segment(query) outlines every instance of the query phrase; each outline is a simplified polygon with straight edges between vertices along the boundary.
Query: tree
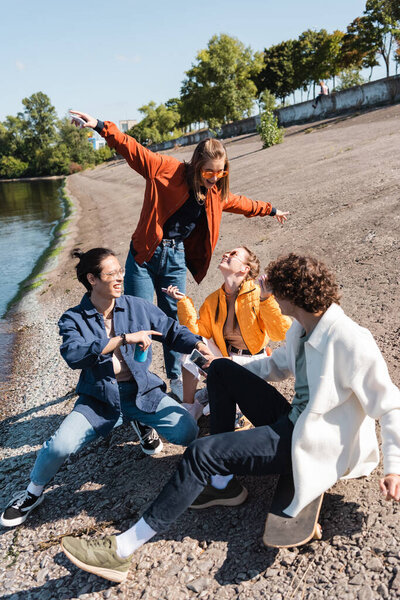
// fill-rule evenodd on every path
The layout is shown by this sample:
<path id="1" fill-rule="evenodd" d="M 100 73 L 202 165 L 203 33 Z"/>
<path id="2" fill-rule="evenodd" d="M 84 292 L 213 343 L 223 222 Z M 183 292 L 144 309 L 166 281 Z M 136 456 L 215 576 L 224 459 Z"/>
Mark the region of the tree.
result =
<path id="1" fill-rule="evenodd" d="M 335 80 L 336 76 L 340 73 L 342 66 L 341 62 L 342 54 L 342 48 L 343 40 L 345 33 L 339 30 L 335 30 L 332 34 L 328 34 L 328 37 L 326 41 L 327 47 L 327 69 L 328 77 L 333 80 L 333 89 L 335 89 Z"/>
<path id="2" fill-rule="evenodd" d="M 48 96 L 41 92 L 37 92 L 28 98 L 23 98 L 22 103 L 25 109 L 16 116 L 8 116 L 0 125 L 0 177 L 20 177 L 24 175 L 40 176 L 45 175 L 63 175 L 99 162 L 107 153 L 102 153 L 97 156 L 92 146 L 87 140 L 90 135 L 86 129 L 79 129 L 69 123 L 68 118 L 58 121 L 55 109 L 52 105 Z"/>
<path id="3" fill-rule="evenodd" d="M 95 158 L 95 151 L 92 145 L 87 139 L 93 135 L 90 130 L 82 128 L 82 130 L 71 124 L 69 119 L 67 117 L 59 122 L 59 141 L 68 151 L 69 161 L 74 162 L 80 165 L 84 168 L 90 165 L 94 165 L 96 161 Z"/>
<path id="4" fill-rule="evenodd" d="M 344 69 L 339 75 L 340 81 L 340 85 L 336 87 L 337 91 L 340 91 L 354 86 L 361 85 L 365 83 L 365 81 L 361 74 L 360 69 L 356 67 Z"/>
<path id="5" fill-rule="evenodd" d="M 25 107 L 24 112 L 18 113 L 18 117 L 22 122 L 25 151 L 34 154 L 37 150 L 46 148 L 50 145 L 56 143 L 56 133 L 57 117 L 55 108 L 52 105 L 48 96 L 41 92 L 33 93 L 29 98 L 23 98 L 22 103 Z"/>
<path id="6" fill-rule="evenodd" d="M 141 121 L 128 131 L 129 134 L 143 144 L 158 143 L 178 136 L 182 132 L 177 129 L 178 124 L 181 120 L 181 115 L 177 111 L 175 102 L 171 99 L 168 108 L 166 104 L 160 104 L 158 107 L 153 100 L 147 105 L 140 107 L 139 110 L 145 116 Z"/>
<path id="7" fill-rule="evenodd" d="M 400 36 L 400 14 L 399 3 L 394 0 L 367 0 L 364 16 L 359 19 L 361 26 L 359 33 L 360 37 L 364 43 L 376 48 L 378 53 L 381 55 L 385 63 L 387 78 L 390 74 L 390 60 L 395 39 Z"/>
<path id="8" fill-rule="evenodd" d="M 19 159 L 12 156 L 2 156 L 0 159 L 0 177 L 9 178 L 19 178 L 26 174 L 28 167 L 28 163 L 24 162 Z"/>
<path id="9" fill-rule="evenodd" d="M 7 116 L 4 122 L 0 124 L 0 156 L 12 156 L 16 158 L 24 160 L 25 154 L 23 124 L 22 120 L 18 117 L 12 116 Z"/>
<path id="10" fill-rule="evenodd" d="M 331 77 L 331 66 L 330 61 L 331 41 L 330 37 L 326 30 L 322 29 L 318 31 L 308 29 L 299 36 L 302 71 L 302 78 L 304 83 L 304 87 L 308 85 L 313 87 L 313 95 L 315 98 L 315 85 L 320 81 Z"/>
<path id="11" fill-rule="evenodd" d="M 217 127 L 224 123 L 242 118 L 244 114 L 250 115 L 257 92 L 253 79 L 262 68 L 262 57 L 261 53 L 255 53 L 236 38 L 223 34 L 213 36 L 210 40 L 206 49 L 199 51 L 196 58 L 196 62 L 187 72 L 181 88 L 182 116 L 184 123 L 207 122 L 212 127 Z"/>
<path id="12" fill-rule="evenodd" d="M 342 68 L 370 68 L 370 74 L 369 78 L 371 80 L 373 68 L 379 64 L 376 58 L 379 51 L 379 46 L 371 28 L 371 24 L 363 17 L 356 17 L 348 27 L 342 41 L 342 47 L 340 64 Z"/>
<path id="13" fill-rule="evenodd" d="M 287 96 L 293 92 L 299 87 L 297 75 L 295 68 L 294 57 L 297 53 L 298 49 L 298 44 L 292 40 L 288 40 L 264 50 L 263 61 L 263 68 L 257 76 L 255 80 L 259 91 L 268 90 L 275 96 L 281 99 L 283 105 Z"/>

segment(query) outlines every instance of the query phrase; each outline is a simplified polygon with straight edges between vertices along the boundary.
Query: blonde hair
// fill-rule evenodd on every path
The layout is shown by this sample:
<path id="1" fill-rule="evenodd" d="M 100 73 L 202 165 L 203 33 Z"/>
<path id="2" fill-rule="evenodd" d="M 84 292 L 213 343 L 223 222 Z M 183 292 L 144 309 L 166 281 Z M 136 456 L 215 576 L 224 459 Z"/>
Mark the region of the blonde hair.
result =
<path id="1" fill-rule="evenodd" d="M 205 194 L 201 190 L 203 183 L 201 171 L 205 163 L 210 160 L 220 159 L 224 159 L 224 170 L 228 171 L 228 175 L 218 180 L 216 185 L 220 192 L 223 202 L 227 198 L 229 191 L 229 163 L 225 146 L 222 142 L 213 138 L 206 138 L 197 145 L 190 161 L 187 165 L 187 181 L 189 188 L 193 189 L 196 197 L 199 202 L 204 202 L 205 198 Z"/>
<path id="2" fill-rule="evenodd" d="M 247 265 L 250 269 L 245 278 L 245 280 L 252 279 L 256 279 L 259 274 L 260 270 L 260 262 L 258 258 L 255 253 L 251 251 L 248 247 L 244 246 L 238 246 L 245 250 L 248 256 Z"/>

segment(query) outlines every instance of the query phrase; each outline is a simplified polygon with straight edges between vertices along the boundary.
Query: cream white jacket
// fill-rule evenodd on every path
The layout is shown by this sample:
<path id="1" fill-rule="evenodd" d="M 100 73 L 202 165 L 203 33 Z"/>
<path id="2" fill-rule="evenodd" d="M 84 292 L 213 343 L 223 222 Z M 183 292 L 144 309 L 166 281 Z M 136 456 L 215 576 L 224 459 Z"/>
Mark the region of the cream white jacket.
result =
<path id="1" fill-rule="evenodd" d="M 321 493 L 326 491 L 341 478 L 353 478 L 367 475 L 377 466 L 379 459 L 378 444 L 375 431 L 375 419 L 380 419 L 385 474 L 392 473 L 400 474 L 400 391 L 391 381 L 386 364 L 369 330 L 361 327 L 349 318 L 338 305 L 332 304 L 318 323 L 305 346 L 307 374 L 310 397 L 307 405 L 295 424 L 292 442 L 292 458 L 295 493 L 293 500 L 284 512 L 294 516 Z M 286 344 L 274 351 L 270 357 L 245 365 L 249 370 L 268 381 L 279 381 L 295 374 L 295 361 L 300 337 L 304 330 L 295 319 L 286 336 Z"/>

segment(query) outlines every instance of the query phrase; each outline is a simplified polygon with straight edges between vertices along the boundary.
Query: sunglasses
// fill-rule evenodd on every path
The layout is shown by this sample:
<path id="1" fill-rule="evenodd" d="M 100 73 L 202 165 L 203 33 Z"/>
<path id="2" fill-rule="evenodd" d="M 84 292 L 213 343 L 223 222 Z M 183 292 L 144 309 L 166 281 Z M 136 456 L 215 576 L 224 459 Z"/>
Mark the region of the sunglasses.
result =
<path id="1" fill-rule="evenodd" d="M 209 179 L 215 176 L 218 180 L 222 178 L 227 176 L 229 172 L 225 170 L 216 171 L 208 170 L 203 170 L 202 169 L 201 174 L 204 179 Z"/>

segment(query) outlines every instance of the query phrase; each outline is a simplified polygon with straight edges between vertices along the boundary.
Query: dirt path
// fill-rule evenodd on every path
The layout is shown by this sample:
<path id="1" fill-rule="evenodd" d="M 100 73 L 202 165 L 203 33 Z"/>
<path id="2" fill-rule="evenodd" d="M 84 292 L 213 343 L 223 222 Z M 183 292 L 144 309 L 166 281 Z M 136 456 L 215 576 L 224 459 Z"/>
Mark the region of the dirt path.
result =
<path id="1" fill-rule="evenodd" d="M 0 541 L 5 568 L 0 576 L 3 598 L 9 600 L 87 598 L 166 599 L 201 598 L 211 600 L 330 598 L 367 600 L 400 597 L 400 542 L 399 507 L 380 500 L 377 484 L 380 469 L 365 480 L 340 482 L 325 497 L 322 513 L 323 540 L 298 550 L 276 552 L 262 547 L 263 526 L 274 483 L 271 478 L 243 478 L 250 494 L 247 503 L 235 510 L 213 509 L 195 516 L 189 510 L 169 530 L 141 549 L 126 584 L 118 587 L 74 569 L 59 551 L 58 536 L 71 531 L 113 531 L 125 529 L 162 487 L 180 457 L 181 449 L 166 444 L 159 458 L 143 458 L 128 426 L 70 459 L 57 475 L 42 506 L 26 525 L 14 531 L 0 531 Z M 270 218 L 250 219 L 224 214 L 219 242 L 206 280 L 199 287 L 189 278 L 188 291 L 197 305 L 222 282 L 216 268 L 221 252 L 242 243 L 254 249 L 264 267 L 271 258 L 291 250 L 312 253 L 334 266 L 342 287 L 344 311 L 372 331 L 386 359 L 394 382 L 400 385 L 399 314 L 400 211 L 399 190 L 400 105 L 309 126 L 299 126 L 287 129 L 284 144 L 263 151 L 257 134 L 228 140 L 232 190 L 292 212 L 284 228 Z M 3 458 L 0 468 L 3 481 L 1 502 L 5 502 L 13 491 L 25 485 L 35 452 L 71 408 L 76 374 L 69 371 L 58 356 L 57 320 L 61 312 L 78 301 L 81 295 L 67 251 L 78 245 L 86 249 L 101 244 L 113 248 L 124 262 L 132 230 L 140 212 L 144 187 L 143 180 L 120 160 L 68 178 L 68 191 L 77 201 L 74 223 L 56 269 L 47 274 L 47 285 L 20 307 L 21 349 L 16 368 L 18 377 L 7 398 L 13 416 L 2 422 Z M 172 152 L 181 160 L 190 158 L 192 147 Z M 162 375 L 161 353 L 156 353 L 154 369 Z M 290 395 L 293 385 L 288 381 L 280 390 Z"/>

